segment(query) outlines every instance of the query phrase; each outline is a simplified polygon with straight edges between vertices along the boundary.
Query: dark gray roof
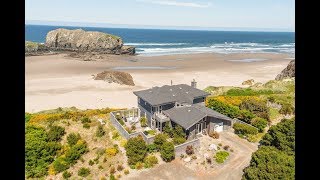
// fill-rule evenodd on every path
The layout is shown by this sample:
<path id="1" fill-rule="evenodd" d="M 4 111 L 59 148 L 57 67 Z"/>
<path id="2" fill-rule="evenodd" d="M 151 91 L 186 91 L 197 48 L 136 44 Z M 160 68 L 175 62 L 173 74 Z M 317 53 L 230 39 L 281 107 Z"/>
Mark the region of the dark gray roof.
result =
<path id="1" fill-rule="evenodd" d="M 203 118 L 206 117 L 206 113 L 205 113 L 198 109 L 192 106 L 188 107 L 189 106 L 182 106 L 184 107 L 179 107 L 168 109 L 170 110 L 163 111 L 163 113 L 167 115 L 172 121 L 186 129 L 190 127 L 194 124 L 196 123 Z"/>
<path id="2" fill-rule="evenodd" d="M 185 84 L 177 84 L 179 85 L 175 85 L 169 86 L 170 85 L 165 85 L 161 87 L 155 87 L 148 89 L 140 91 L 136 91 L 132 93 L 141 98 L 149 103 L 149 104 L 154 105 L 158 105 L 173 102 L 186 103 L 191 104 L 193 103 L 193 99 L 197 97 L 207 96 L 210 94 L 198 89 L 197 89 Z"/>
<path id="3" fill-rule="evenodd" d="M 224 115 L 204 106 L 205 105 L 198 104 L 194 104 L 190 106 L 176 107 L 172 108 L 162 112 L 166 115 L 174 122 L 178 124 L 184 128 L 184 129 L 188 129 L 189 128 L 203 118 L 207 116 L 209 116 L 225 120 L 229 120 L 232 121 L 232 119 L 227 116 Z"/>
<path id="4" fill-rule="evenodd" d="M 233 119 L 229 117 L 218 112 L 203 105 L 199 104 L 195 104 L 191 105 L 198 109 L 205 113 L 209 116 L 222 119 L 227 120 L 233 121 L 231 120 Z"/>

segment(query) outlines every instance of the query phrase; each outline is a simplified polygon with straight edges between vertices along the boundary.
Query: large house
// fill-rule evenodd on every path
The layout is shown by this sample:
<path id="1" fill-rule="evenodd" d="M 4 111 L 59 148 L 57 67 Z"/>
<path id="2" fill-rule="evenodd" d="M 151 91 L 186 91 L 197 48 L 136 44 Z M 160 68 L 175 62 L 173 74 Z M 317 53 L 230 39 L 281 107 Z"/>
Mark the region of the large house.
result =
<path id="1" fill-rule="evenodd" d="M 233 121 L 232 119 L 205 106 L 205 99 L 209 94 L 196 88 L 196 82 L 192 81 L 191 86 L 185 84 L 171 85 L 165 85 L 161 87 L 154 87 L 149 89 L 133 92 L 138 98 L 138 107 L 140 110 L 140 116 L 147 118 L 148 126 L 154 129 L 156 128 L 161 131 L 165 125 L 165 123 L 169 123 L 170 126 L 180 125 L 184 130 L 188 138 L 194 138 L 198 133 L 214 131 L 220 132 L 231 127 Z"/>

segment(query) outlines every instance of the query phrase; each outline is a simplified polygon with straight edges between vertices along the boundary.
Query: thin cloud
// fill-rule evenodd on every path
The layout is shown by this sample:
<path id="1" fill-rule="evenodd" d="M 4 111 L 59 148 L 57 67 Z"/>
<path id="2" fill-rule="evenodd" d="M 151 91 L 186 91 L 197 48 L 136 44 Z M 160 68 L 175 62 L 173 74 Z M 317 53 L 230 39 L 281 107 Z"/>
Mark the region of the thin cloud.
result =
<path id="1" fill-rule="evenodd" d="M 136 0 L 139 2 L 143 2 L 155 4 L 164 5 L 174 6 L 187 7 L 204 8 L 206 8 L 212 5 L 210 4 L 212 3 L 202 4 L 190 2 L 183 2 L 167 0 Z"/>

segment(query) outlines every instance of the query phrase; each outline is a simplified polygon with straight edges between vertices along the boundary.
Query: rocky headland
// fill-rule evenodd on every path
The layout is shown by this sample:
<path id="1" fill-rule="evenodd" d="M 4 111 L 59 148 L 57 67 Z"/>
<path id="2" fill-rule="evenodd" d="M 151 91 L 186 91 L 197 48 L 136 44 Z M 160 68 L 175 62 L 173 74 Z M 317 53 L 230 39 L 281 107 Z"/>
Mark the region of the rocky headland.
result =
<path id="1" fill-rule="evenodd" d="M 291 78 L 295 77 L 295 60 L 294 60 L 290 61 L 290 62 L 285 69 L 282 70 L 281 73 L 276 76 L 275 80 L 280 80 L 284 79 Z"/>
<path id="2" fill-rule="evenodd" d="M 110 34 L 94 31 L 85 31 L 81 29 L 71 30 L 60 28 L 59 29 L 53 30 L 49 32 L 46 37 L 46 42 L 43 44 L 27 41 L 26 40 L 25 47 L 25 55 L 36 55 L 45 53 L 60 52 L 75 52 L 84 54 L 88 53 L 105 54 L 111 54 L 120 55 L 124 54 L 129 55 L 135 55 L 135 47 L 131 46 L 127 46 L 123 45 L 123 41 L 120 37 Z"/>

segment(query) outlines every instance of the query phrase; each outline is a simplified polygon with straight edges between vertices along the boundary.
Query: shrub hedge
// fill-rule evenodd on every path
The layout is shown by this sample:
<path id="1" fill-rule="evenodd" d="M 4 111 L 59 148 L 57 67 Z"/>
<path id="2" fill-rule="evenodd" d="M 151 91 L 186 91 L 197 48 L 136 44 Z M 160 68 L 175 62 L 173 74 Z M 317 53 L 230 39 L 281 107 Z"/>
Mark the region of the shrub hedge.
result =
<path id="1" fill-rule="evenodd" d="M 234 123 L 233 127 L 235 131 L 236 134 L 243 135 L 253 134 L 254 135 L 258 133 L 258 130 L 255 128 L 245 124 L 239 123 Z"/>

